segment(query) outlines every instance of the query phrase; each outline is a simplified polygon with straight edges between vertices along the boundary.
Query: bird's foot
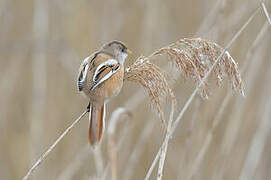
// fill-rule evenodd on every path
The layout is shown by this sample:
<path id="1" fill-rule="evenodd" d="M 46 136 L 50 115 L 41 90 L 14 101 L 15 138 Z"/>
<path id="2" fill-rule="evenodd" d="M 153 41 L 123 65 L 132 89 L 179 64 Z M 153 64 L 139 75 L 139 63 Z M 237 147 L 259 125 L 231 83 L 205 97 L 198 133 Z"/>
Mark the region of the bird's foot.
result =
<path id="1" fill-rule="evenodd" d="M 87 107 L 87 112 L 90 112 L 90 102 Z"/>

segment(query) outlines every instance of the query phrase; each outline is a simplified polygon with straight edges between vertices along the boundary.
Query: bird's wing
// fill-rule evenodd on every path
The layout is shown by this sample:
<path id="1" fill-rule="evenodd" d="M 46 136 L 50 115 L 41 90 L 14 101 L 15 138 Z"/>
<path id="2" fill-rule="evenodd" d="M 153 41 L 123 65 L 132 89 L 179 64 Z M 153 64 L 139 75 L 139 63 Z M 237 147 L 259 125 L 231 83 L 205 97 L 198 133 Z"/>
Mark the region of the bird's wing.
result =
<path id="1" fill-rule="evenodd" d="M 94 57 L 93 55 L 92 55 L 88 57 L 84 59 L 84 60 L 81 64 L 79 70 L 79 72 L 77 82 L 77 86 L 79 91 L 83 91 L 82 90 L 84 87 L 86 83 L 87 79 L 87 75 L 89 71 L 90 67 L 90 63 Z"/>
<path id="2" fill-rule="evenodd" d="M 93 76 L 93 84 L 91 86 L 90 90 L 93 90 L 99 85 L 109 78 L 114 74 L 120 69 L 120 65 L 117 60 L 113 59 L 109 59 L 100 64 L 99 65 L 96 69 Z"/>

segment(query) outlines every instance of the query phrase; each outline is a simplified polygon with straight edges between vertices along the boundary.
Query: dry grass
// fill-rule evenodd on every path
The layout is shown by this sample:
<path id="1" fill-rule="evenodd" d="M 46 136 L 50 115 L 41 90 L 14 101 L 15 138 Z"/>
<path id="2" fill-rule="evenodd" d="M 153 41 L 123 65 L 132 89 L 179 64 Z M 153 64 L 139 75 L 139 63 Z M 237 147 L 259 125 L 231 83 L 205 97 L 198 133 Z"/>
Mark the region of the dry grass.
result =
<path id="1" fill-rule="evenodd" d="M 177 68 L 183 72 L 186 77 L 193 78 L 200 88 L 202 97 L 207 98 L 207 83 L 202 79 L 207 77 L 208 72 L 212 71 L 215 75 L 219 86 L 224 77 L 227 77 L 231 83 L 231 85 L 234 90 L 238 89 L 244 95 L 244 91 L 239 71 L 237 65 L 228 52 L 224 53 L 224 49 L 212 42 L 198 38 L 196 39 L 182 39 L 173 44 L 155 51 L 154 53 L 147 57 L 141 56 L 129 67 L 125 70 L 124 80 L 135 82 L 141 84 L 146 89 L 162 120 L 164 128 L 168 131 L 167 140 L 168 142 L 169 139 L 171 127 L 174 115 L 174 109 L 176 105 L 176 98 L 166 78 L 166 76 L 158 66 L 150 62 L 150 59 L 156 56 L 167 55 L 169 60 L 175 63 Z M 79 122 L 86 112 L 84 112 L 58 139 L 41 157 L 28 172 L 24 179 L 28 179 L 31 174 L 46 157 L 58 143 L 67 133 L 73 126 Z M 164 97 L 169 97 L 172 101 L 172 111 L 169 119 L 169 126 L 167 126 L 161 104 Z M 112 167 L 116 168 L 116 147 L 113 139 L 110 137 L 109 145 L 111 161 L 115 163 Z M 117 179 L 117 170 L 112 170 L 113 174 L 112 175 L 113 179 Z M 166 152 L 167 147 L 167 142 L 164 147 Z M 215 63 L 218 58 L 221 60 Z M 215 69 L 211 69 L 213 65 Z M 159 175 L 160 179 L 163 175 Z"/>
<path id="2" fill-rule="evenodd" d="M 196 93 L 200 92 L 201 97 L 208 99 L 208 87 L 207 78 L 211 73 L 215 76 L 218 87 L 220 86 L 223 79 L 227 78 L 233 90 L 238 90 L 244 97 L 244 89 L 242 80 L 236 63 L 227 50 L 212 42 L 198 38 L 188 39 L 190 38 L 184 38 L 174 43 L 159 49 L 147 57 L 141 56 L 130 66 L 125 71 L 124 80 L 135 82 L 141 84 L 146 89 L 162 120 L 163 125 L 167 132 L 164 143 L 163 144 L 155 157 L 161 156 L 159 164 L 157 179 L 162 180 L 164 163 L 167 150 L 168 142 L 181 118 L 193 99 Z M 174 115 L 174 111 L 176 104 L 176 98 L 168 82 L 166 74 L 156 65 L 150 62 L 151 58 L 166 55 L 168 60 L 173 63 L 174 63 L 178 70 L 187 78 L 193 79 L 197 86 L 194 92 L 190 97 L 175 121 L 173 127 L 172 126 Z M 111 126 L 109 129 L 109 135 L 110 137 L 108 143 L 109 153 L 112 165 L 112 179 L 117 180 L 117 154 L 115 140 L 112 136 L 114 131 Z M 31 174 L 54 148 L 73 126 L 79 122 L 81 118 L 85 115 L 86 110 L 57 140 L 41 157 L 28 172 L 24 179 L 28 179 Z M 172 104 L 168 127 L 161 107 L 161 103 L 165 97 L 170 97 Z M 233 38 L 226 48 L 228 48 L 241 33 L 256 14 L 257 10 Z M 96 162 L 99 177 L 102 175 L 103 165 L 101 165 L 103 159 L 99 158 Z M 156 157 L 155 159 L 145 179 L 148 179 L 158 159 Z M 101 157 L 100 149 L 99 147 L 94 156 L 97 157 Z M 265 5 L 262 5 L 265 13 L 266 13 Z M 113 115 L 113 119 L 116 119 L 113 123 L 118 119 Z"/>
<path id="3" fill-rule="evenodd" d="M 37 0 L 26 2 L 2 0 L 0 4 L 0 16 L 2 24 L 0 32 L 0 57 L 1 92 L 0 111 L 0 174 L 3 179 L 20 179 L 30 168 L 31 179 L 123 179 L 127 180 L 138 179 L 176 179 L 186 180 L 195 179 L 255 179 L 264 180 L 270 178 L 270 148 L 271 126 L 269 122 L 270 112 L 270 60 L 270 1 L 239 0 L 233 1 L 220 0 L 192 1 L 132 1 L 116 0 L 104 9 L 104 1 L 65 2 L 55 1 L 46 3 L 42 0 Z M 80 59 L 92 52 L 101 44 L 112 39 L 118 39 L 124 41 L 134 53 L 151 54 L 146 56 L 128 58 L 127 64 L 132 63 L 125 75 L 126 81 L 120 95 L 110 102 L 107 118 L 107 133 L 97 151 L 91 152 L 87 142 L 87 121 L 78 120 L 72 123 L 88 103 L 75 94 L 76 90 L 74 83 Z M 119 121 L 120 105 L 134 114 L 130 121 Z M 226 85 L 243 95 L 245 86 L 246 99 L 233 94 L 230 88 L 218 88 Z M 159 127 L 158 118 L 163 121 L 163 127 L 167 127 L 167 134 Z M 153 104 L 154 112 L 147 109 L 149 104 Z M 146 93 L 133 87 L 144 87 Z M 201 38 L 183 38 L 175 42 L 180 37 L 203 37 Z M 228 41 L 235 44 L 225 46 Z M 65 135 L 76 125 L 68 136 Z M 147 99 L 151 99 L 151 103 L 145 103 Z M 46 147 L 50 147 L 41 157 Z M 67 124 L 72 124 L 66 131 Z M 64 133 L 55 141 L 62 131 Z M 253 11 L 253 19 L 249 17 Z M 240 67 L 241 77 L 237 65 Z M 194 100 L 198 95 L 202 97 Z M 168 105 L 171 100 L 172 107 Z M 245 27 L 241 27 L 245 21 Z M 239 32 L 232 38 L 234 33 Z"/>
<path id="4" fill-rule="evenodd" d="M 155 107 L 156 107 L 161 119 L 162 119 L 163 126 L 166 131 L 167 127 L 163 111 L 161 107 L 162 100 L 166 97 L 170 97 L 173 102 L 174 100 L 174 105 L 176 100 L 174 94 L 170 86 L 167 81 L 166 76 L 158 66 L 150 62 L 150 57 L 147 57 L 141 56 L 129 67 L 125 70 L 124 80 L 126 80 L 138 83 L 142 85 L 148 92 L 148 94 Z"/>
<path id="5" fill-rule="evenodd" d="M 161 100 L 167 94 L 171 95 L 173 101 L 172 111 L 169 118 L 169 126 L 167 126 L 167 134 L 163 144 L 159 150 L 155 159 L 145 179 L 149 179 L 151 173 L 154 166 L 158 160 L 159 155 L 160 157 L 157 179 L 162 179 L 163 173 L 163 168 L 167 150 L 168 142 L 183 114 L 191 102 L 192 99 L 187 101 L 187 105 L 177 118 L 175 124 L 171 130 L 174 115 L 175 99 L 171 89 L 165 77 L 159 68 L 150 62 L 150 59 L 156 56 L 167 55 L 169 61 L 173 62 L 176 66 L 183 74 L 186 77 L 193 78 L 197 85 L 197 89 L 193 92 L 200 92 L 201 97 L 208 98 L 208 85 L 206 81 L 210 73 L 212 72 L 216 78 L 218 87 L 220 86 L 223 79 L 227 78 L 233 90 L 238 90 L 244 97 L 244 89 L 242 80 L 236 63 L 227 51 L 215 43 L 205 40 L 199 38 L 195 39 L 184 38 L 166 47 L 160 49 L 156 51 L 148 57 L 139 57 L 131 66 L 126 69 L 125 76 L 125 80 L 128 80 L 140 83 L 149 93 L 149 95 L 154 102 L 159 113 L 163 118 L 163 113 L 161 109 Z M 229 44 L 230 44 L 239 36 L 235 36 Z M 238 35 L 244 30 L 242 29 L 236 34 Z M 248 23 L 243 26 L 246 27 Z M 251 18 L 247 21 L 250 22 Z M 191 97 L 194 97 L 193 93 Z M 164 119 L 163 122 L 165 124 Z"/>
<path id="6" fill-rule="evenodd" d="M 187 38 L 184 38 L 169 46 L 164 48 L 162 48 L 155 52 L 154 55 L 167 55 L 169 60 L 174 63 L 177 68 L 182 72 L 185 77 L 191 78 L 195 81 L 196 85 L 199 85 L 206 74 L 224 49 L 215 43 L 210 41 L 199 38 L 195 38 L 191 39 Z M 216 79 L 217 85 L 220 86 L 223 79 L 227 78 L 233 90 L 238 90 L 244 96 L 244 89 L 243 85 L 238 68 L 237 64 L 227 51 L 226 52 L 218 63 L 215 67 L 212 73 Z M 208 83 L 204 83 L 201 89 L 200 94 L 202 98 L 208 98 Z"/>
<path id="7" fill-rule="evenodd" d="M 170 45 L 157 50 L 149 56 L 141 56 L 130 66 L 126 69 L 124 79 L 141 84 L 146 89 L 162 120 L 164 128 L 168 128 L 167 127 L 161 105 L 165 97 L 170 97 L 174 104 L 176 104 L 176 99 L 171 87 L 170 86 L 167 79 L 168 76 L 156 65 L 150 62 L 158 56 L 166 56 L 168 61 L 172 62 L 179 71 L 187 78 L 193 79 L 197 86 L 200 84 L 216 60 L 224 50 L 222 47 L 213 42 L 199 38 L 188 39 L 190 38 L 184 38 Z M 239 91 L 244 97 L 244 88 L 237 64 L 227 50 L 213 69 L 212 73 L 216 79 L 217 84 L 219 87 L 226 77 L 233 90 Z M 205 81 L 200 90 L 201 97 L 207 99 L 208 97 L 208 83 Z M 172 80 L 175 77 L 169 76 Z"/>

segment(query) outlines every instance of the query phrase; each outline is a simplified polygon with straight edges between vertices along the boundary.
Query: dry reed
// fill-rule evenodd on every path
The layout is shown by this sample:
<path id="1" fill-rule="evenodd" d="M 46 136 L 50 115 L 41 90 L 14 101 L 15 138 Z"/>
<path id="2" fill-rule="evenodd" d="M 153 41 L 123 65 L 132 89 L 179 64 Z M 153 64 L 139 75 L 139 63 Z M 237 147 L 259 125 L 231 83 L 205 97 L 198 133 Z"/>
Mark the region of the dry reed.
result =
<path id="1" fill-rule="evenodd" d="M 150 98 L 157 109 L 163 125 L 165 129 L 169 132 L 174 114 L 173 114 L 176 103 L 175 96 L 166 78 L 166 74 L 156 65 L 150 62 L 150 59 L 156 56 L 167 55 L 169 60 L 175 64 L 178 69 L 182 72 L 185 77 L 190 77 L 194 80 L 201 91 L 200 95 L 204 98 L 208 98 L 207 83 L 203 80 L 209 72 L 214 68 L 213 71 L 216 77 L 218 86 L 220 85 L 222 80 L 227 77 L 233 89 L 238 91 L 244 96 L 244 91 L 242 82 L 238 68 L 236 63 L 227 51 L 216 44 L 209 41 L 198 38 L 196 39 L 190 39 L 184 38 L 170 45 L 156 51 L 148 57 L 141 56 L 129 67 L 126 69 L 124 79 L 125 80 L 136 82 L 142 85 L 148 92 Z M 165 97 L 169 97 L 172 101 L 172 111 L 170 119 L 170 125 L 168 128 L 167 126 L 161 104 Z M 42 162 L 44 158 L 41 158 L 29 171 L 25 178 L 27 179 L 34 169 Z M 44 157 L 52 150 L 59 141 L 56 141 L 49 149 Z M 165 150 L 161 151 L 166 153 L 167 143 L 161 147 Z M 167 134 L 166 139 L 166 143 L 169 140 L 170 134 Z M 215 64 L 215 60 L 219 58 L 222 59 Z M 61 140 L 65 135 L 66 130 L 59 140 Z M 159 177 L 162 177 L 162 172 L 160 172 Z M 165 153 L 162 153 L 164 158 L 165 160 Z M 159 164 L 163 164 L 163 159 Z"/>
<path id="2" fill-rule="evenodd" d="M 265 15 L 270 25 L 271 25 L 271 19 L 268 12 L 264 2 L 262 2 L 261 5 L 263 9 Z"/>
<path id="3" fill-rule="evenodd" d="M 182 72 L 185 77 L 188 77 L 193 79 L 197 86 L 200 84 L 203 78 L 206 74 L 224 49 L 215 43 L 210 41 L 199 38 L 184 38 L 169 46 L 164 48 L 162 48 L 155 52 L 154 55 L 167 55 L 169 60 Z M 212 72 L 213 73 L 218 85 L 220 86 L 223 79 L 227 78 L 230 84 L 234 90 L 238 90 L 244 96 L 244 89 L 240 74 L 238 70 L 237 64 L 227 51 L 226 51 Z M 202 98 L 208 98 L 208 92 L 207 81 L 201 89 L 200 94 Z"/>
<path id="4" fill-rule="evenodd" d="M 124 108 L 122 108 L 120 107 L 114 111 L 111 117 L 111 118 L 107 133 L 108 133 L 108 152 L 110 161 L 112 166 L 111 169 L 111 179 L 113 180 L 117 180 L 118 175 L 117 164 L 117 147 L 115 139 L 115 132 L 116 126 L 121 115 L 126 113 L 129 119 L 132 115 L 131 113 Z"/>
<path id="5" fill-rule="evenodd" d="M 162 120 L 164 128 L 167 128 L 167 133 L 166 138 L 162 146 L 157 155 L 162 155 L 160 161 L 158 176 L 158 178 L 162 178 L 162 174 L 165 157 L 167 149 L 167 144 L 170 138 L 182 116 L 185 111 L 194 97 L 196 93 L 200 92 L 201 97 L 208 98 L 208 87 L 207 78 L 212 71 L 218 86 L 220 86 L 222 81 L 227 78 L 233 90 L 238 91 L 244 96 L 244 88 L 238 68 L 237 64 L 227 51 L 227 49 L 240 34 L 244 28 L 241 28 L 240 30 L 225 49 L 213 42 L 199 38 L 185 38 L 167 46 L 159 49 L 149 56 L 140 56 L 131 66 L 126 69 L 125 73 L 124 80 L 135 82 L 141 84 L 147 91 L 150 98 L 157 110 L 159 115 Z M 176 102 L 175 96 L 168 82 L 166 74 L 156 65 L 150 62 L 150 60 L 155 58 L 158 56 L 166 56 L 169 61 L 173 63 L 178 70 L 181 71 L 184 77 L 193 79 L 196 84 L 197 88 L 191 96 L 186 105 L 175 121 L 171 128 L 171 123 L 173 123 L 174 109 Z M 162 102 L 168 96 L 172 101 L 172 111 L 170 117 L 169 126 L 167 126 L 162 108 L 161 106 Z M 39 160 L 30 170 L 26 176 L 26 180 L 32 172 L 42 161 L 61 139 L 65 136 L 65 132 L 69 132 L 69 127 L 63 134 L 49 149 L 50 151 L 46 151 L 46 156 L 42 156 Z M 84 112 L 80 118 L 72 124 L 75 125 L 85 113 Z M 245 27 L 252 19 L 251 17 L 244 26 Z"/>
<path id="6" fill-rule="evenodd" d="M 147 90 L 149 95 L 159 114 L 165 128 L 167 127 L 163 112 L 161 106 L 162 101 L 164 98 L 169 96 L 175 105 L 176 103 L 176 98 L 168 82 L 166 74 L 156 65 L 149 61 L 158 57 L 156 56 L 166 56 L 169 61 L 173 63 L 182 74 L 187 78 L 192 78 L 198 87 L 206 75 L 206 74 L 224 49 L 215 43 L 199 38 L 184 38 L 168 46 L 159 49 L 149 56 L 140 56 L 131 66 L 126 69 L 124 79 L 125 80 L 136 82 L 142 85 Z M 227 78 L 233 90 L 239 91 L 244 97 L 244 88 L 237 64 L 228 52 L 226 50 L 218 63 L 214 68 L 213 73 L 218 86 L 220 86 L 222 81 Z M 208 89 L 208 83 L 205 81 L 200 89 L 200 93 L 201 97 L 207 99 L 209 94 Z"/>
<path id="7" fill-rule="evenodd" d="M 174 133 L 176 128 L 183 116 L 189 106 L 197 93 L 199 92 L 201 88 L 205 83 L 205 82 L 212 71 L 219 62 L 223 57 L 227 50 L 240 35 L 252 20 L 259 11 L 259 9 L 258 7 L 246 22 L 234 36 L 217 58 L 208 71 L 200 83 L 193 92 L 189 98 L 186 102 L 183 108 L 174 122 L 172 127 L 167 133 L 167 135 L 158 152 L 151 166 L 146 175 L 145 180 L 148 180 L 157 161 L 159 156 L 161 157 L 162 159 L 166 151 L 166 148 L 163 152 L 163 147 L 167 145 L 169 140 L 168 136 L 170 137 Z M 162 178 L 161 171 L 163 171 L 164 163 L 163 161 L 163 164 L 159 163 L 158 175 L 157 179 L 161 179 Z M 239 89 L 241 90 L 242 93 L 243 91 L 243 89 Z M 238 73 L 239 75 L 239 71 L 237 71 Z"/>
<path id="8" fill-rule="evenodd" d="M 56 146 L 68 133 L 76 124 L 78 124 L 85 115 L 87 112 L 87 110 L 85 110 L 69 127 L 62 133 L 52 145 L 48 148 L 34 164 L 29 170 L 25 176 L 24 175 L 23 180 L 25 180 L 29 179 L 32 174 L 45 159 L 49 154 Z"/>
<path id="9" fill-rule="evenodd" d="M 163 111 L 161 107 L 161 103 L 164 97 L 170 97 L 172 101 L 176 102 L 175 96 L 170 86 L 167 81 L 166 76 L 158 66 L 150 62 L 150 57 L 147 57 L 141 56 L 129 67 L 125 70 L 124 80 L 126 80 L 138 83 L 142 85 L 148 92 L 148 94 L 156 108 L 162 121 L 163 126 L 166 130 L 168 128 L 167 127 Z"/>
<path id="10" fill-rule="evenodd" d="M 45 52 L 47 70 L 46 85 L 46 103 L 44 107 L 44 112 L 50 112 L 46 116 L 43 129 L 51 129 L 43 133 L 57 132 L 57 128 L 62 129 L 67 122 L 67 115 L 80 109 L 80 101 L 76 96 L 71 96 L 73 92 L 71 79 L 73 79 L 80 57 L 71 54 L 77 53 L 82 55 L 102 41 L 123 35 L 134 50 L 139 49 L 149 52 L 151 48 L 171 40 L 182 34 L 197 32 L 193 37 L 202 37 L 218 42 L 225 42 L 246 18 L 256 4 L 261 4 L 263 12 L 252 25 L 243 34 L 234 50 L 236 57 L 240 58 L 243 68 L 246 63 L 252 63 L 248 75 L 241 73 L 246 82 L 246 100 L 235 98 L 229 90 L 226 95 L 216 93 L 216 97 L 209 102 L 204 102 L 199 109 L 191 106 L 182 121 L 171 144 L 173 149 L 167 153 L 168 159 L 165 164 L 165 179 L 173 179 L 176 173 L 181 172 L 181 178 L 190 176 L 190 171 L 193 178 L 212 179 L 234 179 L 239 177 L 243 168 L 249 170 L 250 178 L 263 179 L 271 176 L 265 165 L 269 163 L 268 156 L 268 148 L 271 144 L 267 142 L 266 147 L 259 157 L 259 164 L 254 163 L 252 168 L 244 164 L 251 163 L 248 159 L 260 152 L 258 147 L 255 153 L 246 153 L 253 144 L 253 138 L 257 136 L 255 124 L 259 127 L 263 124 L 260 118 L 254 118 L 255 115 L 263 113 L 268 104 L 255 102 L 260 97 L 262 102 L 270 100 L 261 97 L 268 97 L 268 93 L 260 93 L 269 85 L 265 74 L 268 62 L 268 54 L 270 50 L 270 43 L 263 43 L 270 40 L 270 34 L 265 34 L 264 39 L 257 47 L 257 52 L 251 50 L 249 58 L 243 58 L 244 53 L 250 46 L 255 33 L 258 33 L 258 25 L 266 18 L 270 26 L 270 1 L 236 1 L 232 2 L 216 0 L 212 2 L 195 2 L 199 5 L 203 5 L 187 22 L 183 23 L 182 18 L 186 15 L 186 11 L 182 12 L 182 8 L 188 3 L 181 3 L 183 7 L 171 8 L 179 2 L 152 1 L 146 5 L 143 1 L 128 9 L 122 6 L 120 1 L 110 4 L 114 6 L 112 12 L 121 7 L 122 11 L 111 18 L 111 13 L 106 12 L 101 14 L 97 7 L 102 7 L 102 1 L 89 8 L 76 7 L 78 3 L 67 3 L 64 7 L 62 2 L 49 3 L 49 8 L 55 16 L 48 16 L 49 27 L 56 27 L 49 29 L 48 33 L 53 35 L 47 37 L 45 45 L 41 50 Z M 2 101 L 0 129 L 2 130 L 1 140 L 1 153 L 3 157 L 0 164 L 2 177 L 6 179 L 19 178 L 26 169 L 27 164 L 38 158 L 37 153 L 34 159 L 30 152 L 42 153 L 42 147 L 37 144 L 34 150 L 30 148 L 31 139 L 35 139 L 31 133 L 29 126 L 33 111 L 31 107 L 33 93 L 31 89 L 35 84 L 32 72 L 26 76 L 20 70 L 32 69 L 32 63 L 28 64 L 29 56 L 36 49 L 34 45 L 40 42 L 31 41 L 29 35 L 29 23 L 20 24 L 20 16 L 26 17 L 23 12 L 29 12 L 25 6 L 37 8 L 31 3 L 27 3 L 21 6 L 18 2 L 12 2 L 5 0 L 1 3 L 1 15 L 4 25 L 1 31 L 2 45 L 7 48 L 13 42 L 12 49 L 2 48 L 1 61 L 2 72 L 7 76 L 1 76 L 1 91 L 4 95 Z M 117 145 L 118 158 L 117 163 L 120 167 L 125 166 L 125 172 L 131 171 L 133 180 L 133 174 L 144 174 L 148 157 L 152 156 L 160 137 L 150 142 L 150 134 L 157 135 L 157 128 L 147 128 L 145 139 L 142 135 L 145 127 L 156 122 L 145 116 L 148 122 L 135 116 L 136 121 L 126 122 L 121 128 L 117 128 L 118 135 L 115 139 Z M 43 165 L 38 167 L 41 173 L 35 171 L 35 177 L 49 179 L 63 173 L 65 179 L 77 178 L 81 179 L 87 176 L 99 176 L 100 172 L 95 171 L 94 161 L 88 162 L 94 154 L 90 152 L 88 146 L 73 147 L 74 143 L 86 143 L 86 139 L 81 136 L 84 132 L 80 131 L 61 144 L 55 151 L 50 153 L 53 158 Z M 127 102 L 122 106 L 135 112 L 146 97 L 142 91 L 138 91 L 124 100 L 121 95 L 112 103 L 113 107 L 119 102 Z M 200 113 L 191 131 L 191 143 L 187 149 L 183 149 L 183 135 L 187 125 L 198 111 Z M 109 174 L 113 165 L 108 156 L 103 156 L 104 165 L 99 171 L 103 168 L 103 179 L 110 179 Z M 78 36 L 77 28 L 69 28 L 70 21 L 75 22 L 77 15 L 80 19 L 79 30 L 84 38 Z M 69 91 L 66 83 L 61 80 L 56 90 L 52 78 L 58 77 L 65 81 L 65 75 L 72 75 L 68 79 Z M 187 87 L 177 87 L 173 84 L 179 99 L 183 101 L 188 92 L 179 90 Z M 53 141 L 56 137 L 52 134 L 44 137 L 40 145 Z M 86 13 L 86 9 L 90 12 L 102 17 L 103 21 L 96 21 Z M 133 37 L 127 37 L 127 31 L 136 27 L 140 29 Z M 142 23 L 127 12 L 141 12 L 139 18 L 145 17 Z M 173 61 L 161 69 L 168 71 L 172 68 L 172 64 L 179 69 L 176 62 Z M 65 106 L 65 114 L 60 108 L 70 100 L 77 102 Z M 117 25 L 107 23 L 108 19 L 119 19 Z M 11 30 L 19 26 L 23 28 L 17 29 L 19 40 Z M 25 153 L 19 157 L 16 156 L 18 147 Z M 64 99 L 54 97 L 60 92 L 65 97 L 72 97 Z M 93 23 L 99 27 L 96 31 L 84 27 L 92 27 Z M 186 76 L 198 85 L 197 78 Z M 174 80 L 181 72 L 185 75 L 185 72 L 179 71 L 174 73 Z M 205 109 L 205 105 L 213 109 L 212 114 Z M 181 154 L 186 157 L 182 160 L 175 154 Z M 52 101 L 55 105 L 57 111 L 52 111 Z M 29 108 L 17 108 L 20 103 Z M 24 83 L 26 88 L 20 88 L 20 82 Z M 119 174 L 119 178 L 125 179 L 125 174 Z M 106 143 L 109 139 L 107 135 L 102 143 Z M 209 95 L 210 83 L 205 94 Z M 18 81 L 13 78 L 21 74 Z M 98 38 L 93 39 L 92 34 L 96 34 Z M 126 20 L 136 20 L 128 24 Z M 232 161 L 239 165 L 231 166 Z M 204 26 L 197 24 L 205 21 Z M 138 126 L 144 127 L 138 132 Z M 109 26 L 111 30 L 108 35 L 107 31 Z M 50 172 L 45 177 L 43 172 Z M 161 109 L 165 115 L 167 110 Z M 138 162 L 143 168 L 137 167 Z M 32 18 L 36 14 L 34 9 Z M 33 118 L 40 122 L 40 118 Z M 163 58 L 169 55 L 162 54 Z M 24 127 L 19 123 L 23 121 Z M 127 159 L 132 159 L 131 164 Z M 189 8 L 194 12 L 195 8 Z M 69 14 L 73 14 L 70 20 Z M 182 167 L 175 165 L 180 163 Z M 215 177 L 213 172 L 218 173 Z M 166 19 L 167 25 L 163 23 Z M 130 133 L 125 135 L 124 131 Z M 53 58 L 50 52 L 54 53 Z M 89 5 L 86 1 L 84 5 Z M 128 90 L 132 88 L 126 86 Z M 245 115 L 249 113 L 249 118 Z M 166 115 L 164 120 L 168 120 Z M 121 142 L 125 142 L 121 147 Z M 27 30 L 27 34 L 23 31 Z"/>

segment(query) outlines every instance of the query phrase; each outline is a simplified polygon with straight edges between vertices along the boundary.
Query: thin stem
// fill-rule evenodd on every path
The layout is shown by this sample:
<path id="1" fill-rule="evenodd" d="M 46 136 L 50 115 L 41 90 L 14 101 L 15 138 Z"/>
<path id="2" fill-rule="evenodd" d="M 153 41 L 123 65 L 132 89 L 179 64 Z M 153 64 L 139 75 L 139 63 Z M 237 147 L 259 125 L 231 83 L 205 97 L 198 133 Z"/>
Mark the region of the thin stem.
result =
<path id="1" fill-rule="evenodd" d="M 57 139 L 48 149 L 46 152 L 41 155 L 41 156 L 36 162 L 30 169 L 24 177 L 23 180 L 25 180 L 29 179 L 30 176 L 45 159 L 48 155 L 55 147 L 67 134 L 76 124 L 80 122 L 80 120 L 84 117 L 87 112 L 87 110 L 86 110 L 64 131 Z"/>
<path id="2" fill-rule="evenodd" d="M 171 133 L 171 137 L 174 132 L 180 120 L 182 119 L 183 115 L 191 103 L 195 96 L 203 85 L 205 81 L 206 81 L 213 69 L 217 64 L 220 60 L 227 50 L 239 36 L 255 16 L 259 10 L 259 8 L 257 8 L 257 9 L 251 16 L 247 21 L 241 28 L 234 36 L 231 40 L 227 45 L 223 51 L 216 60 L 204 77 L 199 85 L 194 91 L 187 101 L 182 110 L 179 114 L 175 121 L 173 125 L 173 127 L 170 133 Z"/>
<path id="3" fill-rule="evenodd" d="M 270 133 L 271 126 L 270 119 L 270 109 L 271 103 L 270 98 L 266 97 L 270 97 L 270 93 L 271 87 L 268 83 L 263 92 L 265 95 L 262 99 L 261 105 L 259 109 L 259 115 L 257 116 L 262 116 L 260 121 L 257 123 L 259 124 L 250 144 L 249 148 L 248 146 L 248 151 L 239 179 L 242 180 L 248 180 L 253 179 L 254 176 L 258 165 L 262 157 L 266 145 L 268 141 L 268 136 Z M 268 80 L 270 79 L 271 75 L 270 70 L 266 78 Z"/>
<path id="4" fill-rule="evenodd" d="M 143 151 L 144 150 L 144 146 L 149 137 L 152 132 L 156 121 L 150 120 L 145 126 L 144 124 L 144 128 L 140 134 L 140 136 L 137 141 L 130 156 L 129 155 L 129 159 L 126 164 L 127 164 L 127 168 L 126 168 L 123 176 L 121 177 L 126 180 L 130 180 L 133 175 L 135 168 L 136 164 L 137 166 L 137 161 L 141 158 L 139 158 Z"/>
<path id="5" fill-rule="evenodd" d="M 130 127 L 129 128 L 129 123 L 130 122 L 126 121 L 118 137 L 118 142 L 116 143 L 117 149 L 116 151 L 119 152 L 121 150 L 122 144 L 123 143 L 127 133 Z M 107 179 L 107 175 L 109 170 L 111 167 L 111 165 L 109 161 L 104 169 L 103 176 L 102 174 L 101 180 L 103 180 Z"/>
<path id="6" fill-rule="evenodd" d="M 231 40 L 226 46 L 225 48 L 216 60 L 204 77 L 199 85 L 194 91 L 186 102 L 183 108 L 174 122 L 172 127 L 170 131 L 167 133 L 169 133 L 169 137 L 171 137 L 175 131 L 176 128 L 183 116 L 186 111 L 194 98 L 209 76 L 213 69 L 217 64 L 226 52 L 227 50 L 240 35 L 251 21 L 259 11 L 260 8 L 257 8 L 254 12 L 246 22 L 234 36 Z M 157 156 L 159 157 L 161 153 L 161 148 L 160 148 L 147 174 L 149 178 L 157 161 L 156 160 Z M 164 144 L 167 144 L 169 139 L 165 139 L 162 145 L 163 148 Z M 146 175 L 145 180 L 147 180 L 147 176 Z"/>
<path id="7" fill-rule="evenodd" d="M 199 166 L 202 161 L 203 158 L 208 151 L 207 151 L 211 143 L 214 136 L 213 135 L 214 130 L 215 130 L 222 120 L 222 118 L 223 114 L 231 99 L 232 95 L 232 93 L 228 92 L 220 106 L 213 121 L 211 130 L 209 130 L 205 140 L 200 150 L 193 163 L 193 166 L 191 171 L 188 176 L 188 179 L 191 179 L 198 171 Z M 250 60 L 253 54 L 256 47 L 258 47 L 259 43 L 261 42 L 260 40 L 262 39 L 267 28 L 266 28 L 268 24 L 266 23 L 258 34 L 255 40 L 250 48 L 248 49 L 245 62 L 240 70 L 241 74 L 243 74 L 248 68 Z M 240 105 L 237 105 L 237 107 L 240 107 Z"/>
<path id="8" fill-rule="evenodd" d="M 154 168 L 156 164 L 157 163 L 162 150 L 162 147 L 160 147 L 158 153 L 157 153 L 155 158 L 152 163 L 151 166 L 148 171 L 146 175 L 144 180 L 148 180 L 149 179 Z"/>
<path id="9" fill-rule="evenodd" d="M 170 138 L 170 133 L 169 133 L 171 130 L 174 116 L 174 112 L 175 106 L 174 101 L 172 101 L 172 104 L 170 116 L 168 124 L 167 135 L 166 133 L 165 141 L 166 143 L 162 146 L 160 158 L 159 165 L 158 169 L 157 180 L 161 180 L 163 175 L 163 172 L 164 164 L 166 156 L 168 144 L 168 142 Z"/>
<path id="10" fill-rule="evenodd" d="M 266 17 L 270 25 L 271 25 L 271 20 L 269 14 L 265 5 L 263 1 L 261 4 L 261 5 L 264 11 Z"/>
<path id="11" fill-rule="evenodd" d="M 108 133 L 108 150 L 109 156 L 111 163 L 112 167 L 111 168 L 111 179 L 113 180 L 117 180 L 118 175 L 117 162 L 117 149 L 118 149 L 116 144 L 114 136 L 115 136 L 115 132 L 116 126 L 119 121 L 121 115 L 126 113 L 127 115 L 131 116 L 131 114 L 124 108 L 119 108 L 115 110 L 112 115 L 111 118 L 107 133 Z"/>

